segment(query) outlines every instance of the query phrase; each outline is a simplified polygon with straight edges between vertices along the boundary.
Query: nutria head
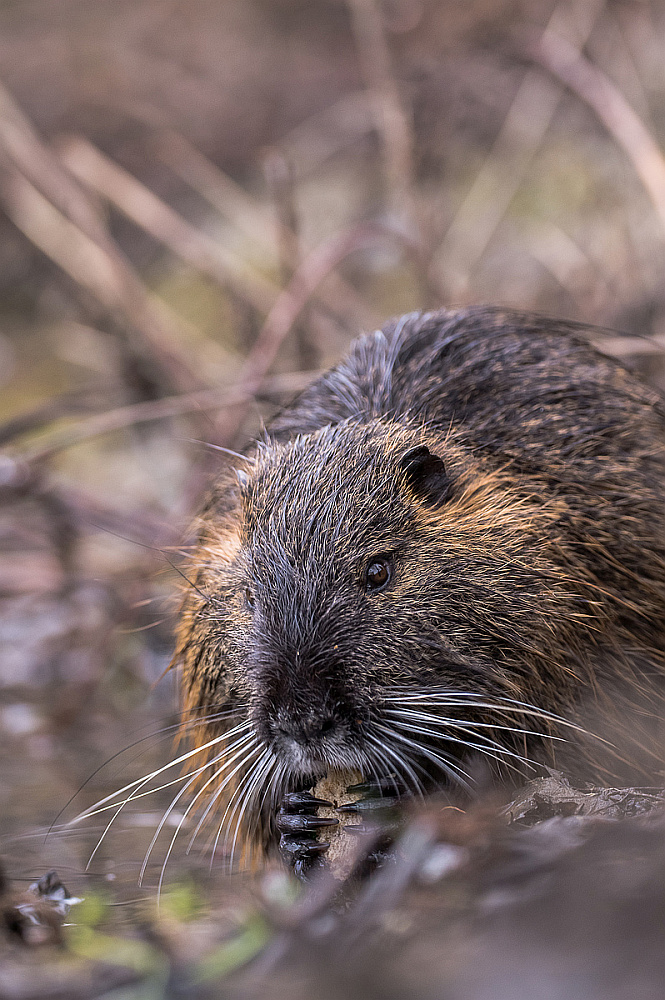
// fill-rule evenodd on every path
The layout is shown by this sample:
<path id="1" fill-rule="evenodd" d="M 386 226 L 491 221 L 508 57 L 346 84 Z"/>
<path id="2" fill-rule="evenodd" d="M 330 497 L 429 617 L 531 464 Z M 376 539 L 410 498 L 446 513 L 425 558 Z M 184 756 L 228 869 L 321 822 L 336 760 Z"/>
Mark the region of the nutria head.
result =
<path id="1" fill-rule="evenodd" d="M 569 746 L 567 762 L 588 778 L 636 781 L 660 766 L 662 741 L 650 704 L 665 677 L 665 537 L 661 504 L 665 489 L 665 422 L 659 397 L 615 363 L 599 355 L 565 324 L 493 310 L 412 315 L 354 344 L 346 360 L 319 379 L 273 422 L 270 432 L 237 469 L 224 471 L 201 515 L 175 651 L 196 740 L 212 757 L 200 774 L 221 828 L 249 816 L 254 827 L 283 791 L 334 768 L 357 768 L 370 779 L 390 773 L 411 790 L 469 781 L 468 757 L 479 755 L 499 770 L 524 770 L 535 760 L 554 762 L 554 749 Z M 586 723 L 581 703 L 608 722 L 612 749 L 580 734 L 570 723 Z"/>
<path id="2" fill-rule="evenodd" d="M 589 589 L 550 544 L 564 507 L 539 496 L 532 482 L 517 483 L 504 471 L 488 471 L 449 433 L 442 437 L 407 422 L 376 419 L 365 423 L 349 420 L 280 445 L 266 440 L 237 474 L 227 477 L 202 516 L 200 542 L 192 566 L 194 573 L 179 633 L 188 706 L 205 715 L 232 707 L 249 725 L 263 785 L 274 778 L 275 792 L 333 768 L 356 768 L 370 776 L 391 772 L 413 790 L 448 781 L 467 782 L 466 756 L 481 753 L 497 764 L 522 768 L 524 729 L 548 733 L 552 722 L 543 712 L 532 726 L 517 702 L 559 711 L 578 680 L 575 669 L 590 641 Z M 215 718 L 200 737 L 204 741 L 220 725 Z"/>

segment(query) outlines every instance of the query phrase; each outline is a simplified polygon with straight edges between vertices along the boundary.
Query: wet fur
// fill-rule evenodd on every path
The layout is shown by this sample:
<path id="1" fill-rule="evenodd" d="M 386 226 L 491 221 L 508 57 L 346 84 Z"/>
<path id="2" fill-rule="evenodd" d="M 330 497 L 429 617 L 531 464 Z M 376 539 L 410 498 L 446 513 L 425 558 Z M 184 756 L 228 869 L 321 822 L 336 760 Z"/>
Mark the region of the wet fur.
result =
<path id="1" fill-rule="evenodd" d="M 466 774 L 464 746 L 482 746 L 496 768 L 523 767 L 523 758 L 553 762 L 594 780 L 652 779 L 662 766 L 659 698 L 665 673 L 665 535 L 663 522 L 665 421 L 660 397 L 630 373 L 589 346 L 582 327 L 496 309 L 410 314 L 353 343 L 348 356 L 277 416 L 242 468 L 224 470 L 197 522 L 199 541 L 186 574 L 190 580 L 179 625 L 175 662 L 181 666 L 185 707 L 201 713 L 231 708 L 250 720 L 260 746 L 275 748 L 275 764 L 256 774 L 253 794 L 236 792 L 245 832 L 266 839 L 271 809 L 284 788 L 303 780 L 309 761 L 281 732 L 313 731 L 320 720 L 335 720 L 332 736 L 314 741 L 324 763 L 379 772 L 395 763 L 385 747 L 390 730 L 403 734 L 390 746 L 410 760 L 403 777 L 424 787 Z M 446 488 L 410 479 L 400 464 L 405 453 L 422 445 L 445 463 Z M 388 588 L 374 595 L 363 588 L 363 569 L 376 554 L 392 554 L 395 572 Z M 428 723 L 420 737 L 403 722 L 411 711 L 446 716 L 445 696 L 467 693 L 449 714 L 459 726 Z M 613 745 L 566 727 L 546 712 L 595 730 Z M 217 724 L 202 724 L 196 738 L 202 743 L 218 733 Z M 372 733 L 385 746 L 374 754 L 367 737 Z M 430 752 L 420 754 L 405 742 L 410 738 Z M 451 762 L 450 774 L 435 761 L 438 755 Z M 544 712 L 520 711 L 516 701 Z"/>

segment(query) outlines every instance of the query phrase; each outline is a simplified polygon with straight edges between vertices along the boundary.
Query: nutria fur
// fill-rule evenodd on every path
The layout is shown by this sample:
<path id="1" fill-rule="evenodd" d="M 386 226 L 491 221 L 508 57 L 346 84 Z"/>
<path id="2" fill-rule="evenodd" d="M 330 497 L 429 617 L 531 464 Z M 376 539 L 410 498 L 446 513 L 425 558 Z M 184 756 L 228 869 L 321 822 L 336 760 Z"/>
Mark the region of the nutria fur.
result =
<path id="1" fill-rule="evenodd" d="M 243 463 L 222 472 L 199 521 L 176 648 L 186 705 L 201 721 L 196 738 L 201 744 L 236 726 L 202 779 L 226 805 L 212 809 L 219 822 L 254 834 L 283 792 L 330 768 L 358 768 L 370 779 L 394 772 L 405 789 L 470 782 L 470 757 L 480 755 L 500 771 L 528 771 L 526 760 L 549 762 L 594 781 L 653 780 L 662 767 L 658 699 L 665 674 L 665 533 L 663 521 L 665 417 L 660 396 L 621 366 L 589 346 L 590 329 L 493 308 L 409 314 L 354 342 L 347 356 L 277 416 Z"/>

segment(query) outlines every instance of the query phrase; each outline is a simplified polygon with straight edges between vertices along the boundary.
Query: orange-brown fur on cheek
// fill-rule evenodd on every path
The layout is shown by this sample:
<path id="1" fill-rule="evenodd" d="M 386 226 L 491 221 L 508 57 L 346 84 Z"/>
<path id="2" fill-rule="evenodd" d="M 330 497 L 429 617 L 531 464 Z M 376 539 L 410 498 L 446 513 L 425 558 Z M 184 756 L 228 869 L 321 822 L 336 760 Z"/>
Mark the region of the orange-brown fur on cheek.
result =
<path id="1" fill-rule="evenodd" d="M 188 765 L 189 772 L 200 768 L 200 773 L 191 786 L 190 796 L 200 795 L 201 803 L 196 815 L 201 814 L 214 795 L 219 794 L 207 825 L 215 838 L 220 817 L 224 815 L 238 790 L 242 772 L 231 773 L 237 760 L 224 767 L 225 746 L 223 741 L 206 748 L 208 743 L 232 729 L 239 722 L 239 716 L 228 712 L 234 685 L 230 665 L 225 659 L 224 643 L 215 643 L 216 628 L 227 635 L 229 623 L 220 622 L 220 612 L 229 610 L 229 603 L 237 603 L 237 595 L 228 589 L 229 572 L 236 562 L 241 549 L 239 523 L 233 509 L 219 512 L 213 496 L 208 507 L 194 525 L 198 541 L 185 572 L 184 594 L 176 632 L 176 643 L 172 663 L 181 671 L 182 717 L 179 740 L 202 750 Z M 244 841 L 240 856 L 247 860 L 247 845 Z M 207 769 L 203 768 L 208 760 L 212 765 Z M 223 782 L 224 786 L 221 796 L 218 791 Z"/>

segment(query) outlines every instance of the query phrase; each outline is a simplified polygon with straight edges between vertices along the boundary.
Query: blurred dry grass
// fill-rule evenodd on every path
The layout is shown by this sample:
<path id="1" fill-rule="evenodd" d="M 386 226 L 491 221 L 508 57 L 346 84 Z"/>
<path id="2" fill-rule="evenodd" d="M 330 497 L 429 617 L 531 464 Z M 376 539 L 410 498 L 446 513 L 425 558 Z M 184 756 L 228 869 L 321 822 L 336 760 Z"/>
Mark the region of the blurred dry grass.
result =
<path id="1" fill-rule="evenodd" d="M 422 0 L 85 0 L 26 0 L 0 6 L 0 503 L 0 750 L 9 760 L 0 785 L 5 831 L 48 821 L 95 763 L 119 747 L 138 718 L 167 712 L 174 696 L 170 684 L 147 696 L 167 665 L 177 574 L 172 570 L 193 506 L 220 455 L 196 442 L 235 447 L 315 369 L 333 361 L 358 330 L 413 308 L 485 301 L 551 313 L 622 331 L 603 343 L 663 386 L 665 222 L 665 8 L 654 0 L 476 0 L 461 4 Z"/>

